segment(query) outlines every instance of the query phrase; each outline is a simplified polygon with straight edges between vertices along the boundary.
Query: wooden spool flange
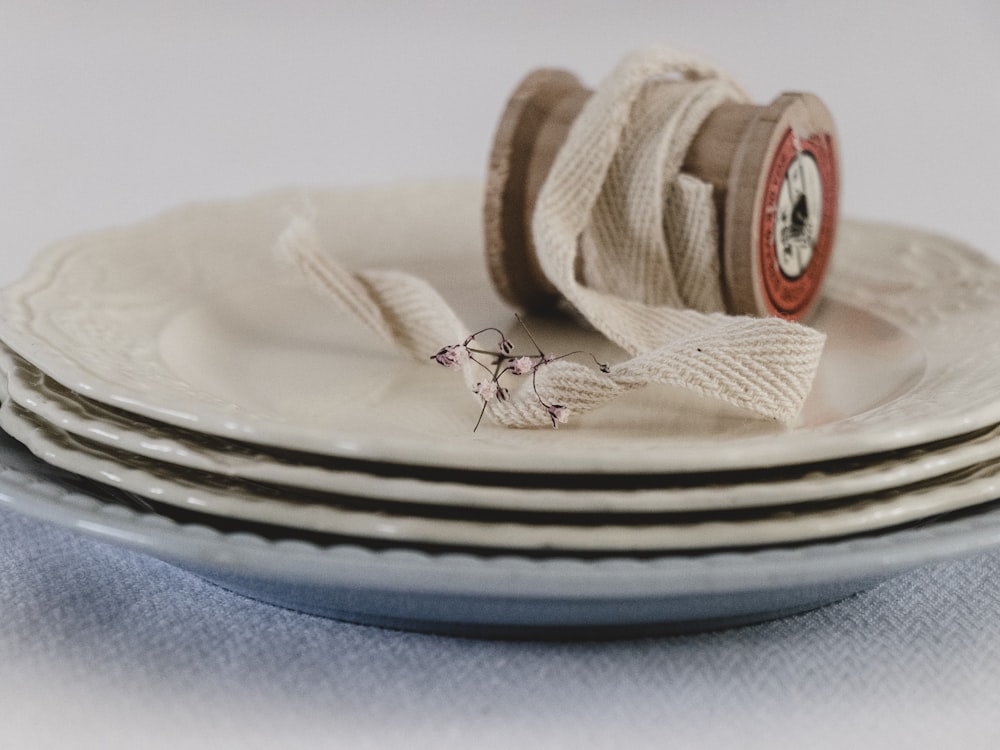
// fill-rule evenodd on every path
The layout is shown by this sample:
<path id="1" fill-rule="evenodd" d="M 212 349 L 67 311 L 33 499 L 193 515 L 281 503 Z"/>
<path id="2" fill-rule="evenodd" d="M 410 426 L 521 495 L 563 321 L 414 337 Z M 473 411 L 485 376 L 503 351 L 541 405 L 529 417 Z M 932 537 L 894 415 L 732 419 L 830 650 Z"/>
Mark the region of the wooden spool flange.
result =
<path id="1" fill-rule="evenodd" d="M 838 213 L 839 173 L 836 138 L 832 118 L 820 99 L 808 93 L 783 93 L 768 105 L 729 103 L 721 105 L 704 122 L 687 152 L 682 170 L 712 185 L 720 233 L 720 260 L 724 295 L 728 313 L 803 319 L 818 298 L 833 243 Z M 543 69 L 529 74 L 514 91 L 499 122 L 490 158 L 484 212 L 488 266 L 496 289 L 509 303 L 532 312 L 554 308 L 561 295 L 544 275 L 536 255 L 531 228 L 535 205 L 542 185 L 577 115 L 592 94 L 572 73 Z"/>

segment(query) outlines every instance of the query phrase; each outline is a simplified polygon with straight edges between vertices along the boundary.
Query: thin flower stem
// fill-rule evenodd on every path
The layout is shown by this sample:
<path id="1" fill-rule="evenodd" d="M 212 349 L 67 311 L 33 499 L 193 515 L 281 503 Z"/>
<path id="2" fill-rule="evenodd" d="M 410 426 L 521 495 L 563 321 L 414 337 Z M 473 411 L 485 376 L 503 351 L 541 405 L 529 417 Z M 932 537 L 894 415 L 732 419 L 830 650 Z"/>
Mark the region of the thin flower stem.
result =
<path id="1" fill-rule="evenodd" d="M 576 355 L 581 355 L 588 356 L 591 358 L 601 371 L 606 373 L 610 370 L 609 365 L 598 360 L 592 353 L 581 350 L 571 352 L 546 359 L 545 358 L 544 363 L 550 363 Z"/>
<path id="2" fill-rule="evenodd" d="M 474 357 L 470 356 L 470 361 L 474 362 L 484 369 L 488 372 L 493 373 L 489 366 L 488 366 Z"/>
<path id="3" fill-rule="evenodd" d="M 499 329 L 495 327 L 486 327 L 468 336 L 463 344 L 466 345 L 480 335 L 487 332 L 491 331 L 497 334 L 502 341 L 506 340 L 505 334 Z"/>
<path id="4" fill-rule="evenodd" d="M 476 349 L 471 347 L 465 346 L 466 350 L 471 353 L 491 356 L 496 357 L 510 358 L 509 355 L 505 355 L 499 354 L 495 351 Z"/>
<path id="5" fill-rule="evenodd" d="M 488 405 L 484 400 L 484 402 L 480 412 L 479 416 L 474 427 L 473 432 L 476 432 L 482 421 L 486 410 Z"/>
<path id="6" fill-rule="evenodd" d="M 536 379 L 537 368 L 532 371 L 532 387 L 534 394 L 536 398 L 543 407 L 548 408 L 552 405 L 546 403 L 542 398 L 538 392 L 537 388 Z"/>
<path id="7" fill-rule="evenodd" d="M 537 343 L 519 314 L 515 313 L 515 317 L 518 322 L 531 342 L 535 347 L 539 357 L 545 358 L 545 355 Z"/>
<path id="8" fill-rule="evenodd" d="M 611 372 L 609 366 L 601 362 L 591 353 L 579 350 L 552 357 L 545 354 L 520 316 L 515 313 L 515 317 L 536 351 L 536 355 L 515 355 L 513 342 L 497 327 L 487 327 L 467 337 L 463 343 L 444 347 L 430 358 L 442 365 L 452 367 L 470 360 L 490 374 L 489 380 L 483 380 L 477 383 L 474 390 L 482 399 L 482 406 L 473 431 L 477 431 L 482 422 L 491 400 L 507 401 L 512 398 L 512 393 L 498 382 L 509 371 L 519 376 L 530 373 L 532 391 L 539 404 L 546 410 L 554 428 L 567 421 L 570 409 L 561 403 L 546 401 L 539 392 L 537 382 L 537 372 L 543 366 L 568 357 L 584 354 L 590 357 L 603 373 Z M 492 350 L 468 346 L 479 336 L 488 332 L 496 334 L 499 340 L 496 349 Z M 489 358 L 486 362 L 477 357 Z M 560 394 L 553 394 L 556 399 Z"/>

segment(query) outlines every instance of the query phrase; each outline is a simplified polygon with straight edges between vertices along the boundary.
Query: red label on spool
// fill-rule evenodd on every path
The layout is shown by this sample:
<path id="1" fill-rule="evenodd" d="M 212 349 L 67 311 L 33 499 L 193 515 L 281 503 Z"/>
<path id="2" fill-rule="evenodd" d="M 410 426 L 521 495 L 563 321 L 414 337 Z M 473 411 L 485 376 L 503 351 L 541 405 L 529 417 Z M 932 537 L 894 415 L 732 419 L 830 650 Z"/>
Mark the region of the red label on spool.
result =
<path id="1" fill-rule="evenodd" d="M 804 138 L 797 136 L 790 127 L 782 137 L 767 172 L 761 206 L 758 246 L 761 281 L 767 307 L 773 315 L 796 320 L 806 312 L 820 288 L 829 260 L 837 217 L 838 189 L 837 164 L 832 135 L 825 133 Z"/>

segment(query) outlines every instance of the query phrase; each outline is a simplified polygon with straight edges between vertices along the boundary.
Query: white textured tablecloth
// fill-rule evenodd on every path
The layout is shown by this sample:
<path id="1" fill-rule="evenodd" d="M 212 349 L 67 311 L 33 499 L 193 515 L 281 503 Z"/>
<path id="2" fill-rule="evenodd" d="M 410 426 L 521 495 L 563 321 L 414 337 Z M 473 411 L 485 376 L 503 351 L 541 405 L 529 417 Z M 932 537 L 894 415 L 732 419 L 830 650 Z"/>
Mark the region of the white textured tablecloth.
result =
<path id="1" fill-rule="evenodd" d="M 509 90 L 528 69 L 541 65 L 568 66 L 593 83 L 627 50 L 652 42 L 675 44 L 729 67 L 761 102 L 786 89 L 815 90 L 836 115 L 843 145 L 845 214 L 921 226 L 969 241 L 1000 260 L 995 207 L 1000 191 L 1000 11 L 990 2 L 705 3 L 347 3 L 40 3 L 6 2 L 0 15 L 0 284 L 18 277 L 37 248 L 62 235 L 137 219 L 191 199 L 238 196 L 287 184 L 342 184 L 481 173 L 496 117 Z M 0 748 L 503 747 L 996 748 L 1000 742 L 1000 552 L 918 570 L 830 607 L 775 623 L 687 637 L 603 643 L 509 643 L 440 638 L 336 623 L 245 600 L 159 562 L 0 510 Z"/>
<path id="2" fill-rule="evenodd" d="M 174 748 L 192 745 L 217 748 L 329 747 L 490 748 L 668 747 L 833 748 L 992 748 L 1000 743 L 997 684 L 1000 671 L 1000 552 L 916 571 L 826 608 L 776 622 L 693 636 L 600 643 L 524 643 L 456 639 L 344 624 L 286 611 L 237 596 L 160 562 L 0 510 L 0 704 L 3 708 L 0 736 L 22 738 L 22 747 Z"/>

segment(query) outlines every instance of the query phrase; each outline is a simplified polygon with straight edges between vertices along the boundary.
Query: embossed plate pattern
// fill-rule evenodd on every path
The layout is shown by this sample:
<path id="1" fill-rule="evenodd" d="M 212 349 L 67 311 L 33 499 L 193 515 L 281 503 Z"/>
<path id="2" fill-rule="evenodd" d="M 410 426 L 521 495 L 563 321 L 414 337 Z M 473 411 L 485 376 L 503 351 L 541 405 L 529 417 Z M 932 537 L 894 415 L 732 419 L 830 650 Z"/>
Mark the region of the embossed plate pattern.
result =
<path id="1" fill-rule="evenodd" d="M 490 291 L 481 260 L 478 185 L 446 183 L 361 191 L 282 192 L 241 201 L 186 207 L 138 225 L 70 240 L 45 252 L 24 279 L 3 292 L 0 339 L 58 382 L 97 401 L 187 429 L 307 452 L 401 464 L 524 472 L 669 473 L 790 465 L 889 450 L 962 434 L 1000 421 L 1000 273 L 993 263 L 961 245 L 919 232 L 843 223 L 825 297 L 814 322 L 830 335 L 821 371 L 799 423 L 788 428 L 755 420 L 657 388 L 644 389 L 559 430 L 514 431 L 487 426 L 472 435 L 476 409 L 449 373 L 417 365 L 377 342 L 357 323 L 340 315 L 273 259 L 273 244 L 291 215 L 311 207 L 326 245 L 350 265 L 403 268 L 431 280 L 473 328 L 514 322 Z M 616 356 L 599 338 L 565 321 L 530 321 L 549 349 L 581 348 Z"/>

